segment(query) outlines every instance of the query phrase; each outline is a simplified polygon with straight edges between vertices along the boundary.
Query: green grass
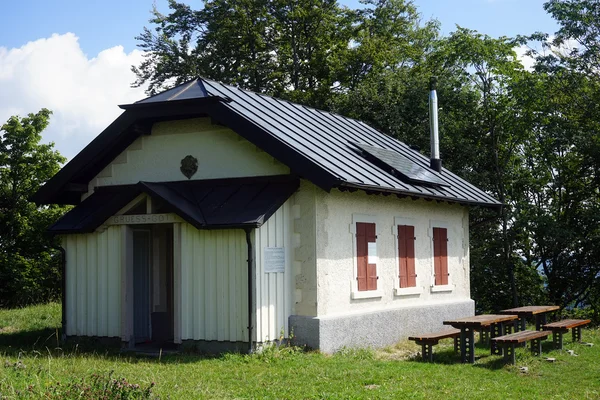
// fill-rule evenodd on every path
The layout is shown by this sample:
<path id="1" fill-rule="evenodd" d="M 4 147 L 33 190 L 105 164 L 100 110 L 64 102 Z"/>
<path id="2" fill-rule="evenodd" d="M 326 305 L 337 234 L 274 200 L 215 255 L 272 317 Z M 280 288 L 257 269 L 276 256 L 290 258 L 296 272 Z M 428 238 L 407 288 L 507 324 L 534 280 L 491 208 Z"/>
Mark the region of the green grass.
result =
<path id="1" fill-rule="evenodd" d="M 50 304 L 17 310 L 0 310 L 0 398 L 43 398 L 42 393 L 57 382 L 63 385 L 89 378 L 93 373 L 106 374 L 114 370 L 113 375 L 145 387 L 155 382 L 153 392 L 161 398 L 185 399 L 202 398 L 319 398 L 335 399 L 358 398 L 455 399 L 471 398 L 478 399 L 600 399 L 600 330 L 587 328 L 582 334 L 584 341 L 594 343 L 593 347 L 570 343 L 570 334 L 565 336 L 565 350 L 572 349 L 579 356 L 571 356 L 565 351 L 553 351 L 550 342 L 545 343 L 543 358 L 534 357 L 522 348 L 517 351 L 517 366 L 504 366 L 500 357 L 490 356 L 488 349 L 477 347 L 478 360 L 474 365 L 461 365 L 452 350 L 451 340 L 442 341 L 435 349 L 436 363 L 422 363 L 415 355 L 419 347 L 407 341 L 377 352 L 366 350 L 345 350 L 333 356 L 295 351 L 268 351 L 261 355 L 228 354 L 220 357 L 202 357 L 188 354 L 163 357 L 159 359 L 139 357 L 119 353 L 118 349 L 106 349 L 96 346 L 69 345 L 59 348 L 57 337 L 60 320 L 60 305 Z M 557 358 L 553 364 L 543 360 L 547 356 Z M 520 372 L 519 366 L 529 367 L 526 373 Z"/>

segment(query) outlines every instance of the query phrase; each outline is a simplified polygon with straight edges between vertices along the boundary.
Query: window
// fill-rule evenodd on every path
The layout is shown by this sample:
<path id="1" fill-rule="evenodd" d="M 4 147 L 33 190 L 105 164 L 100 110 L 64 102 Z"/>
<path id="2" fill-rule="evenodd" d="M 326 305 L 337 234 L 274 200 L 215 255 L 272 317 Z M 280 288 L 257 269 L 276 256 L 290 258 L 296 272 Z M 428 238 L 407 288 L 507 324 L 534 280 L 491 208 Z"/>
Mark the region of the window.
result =
<path id="1" fill-rule="evenodd" d="M 357 260 L 357 285 L 358 291 L 373 291 L 377 290 L 377 270 L 376 265 L 377 261 L 376 238 L 376 223 L 356 222 L 356 238 Z"/>
<path id="2" fill-rule="evenodd" d="M 447 249 L 448 245 L 447 228 L 433 227 L 433 238 L 434 260 L 434 268 L 435 284 L 436 286 L 443 285 L 448 285 L 448 270 Z"/>
<path id="3" fill-rule="evenodd" d="M 399 270 L 399 287 L 401 288 L 416 287 L 415 256 L 415 239 L 416 241 L 414 226 L 406 225 L 397 225 L 398 235 L 398 248 Z"/>

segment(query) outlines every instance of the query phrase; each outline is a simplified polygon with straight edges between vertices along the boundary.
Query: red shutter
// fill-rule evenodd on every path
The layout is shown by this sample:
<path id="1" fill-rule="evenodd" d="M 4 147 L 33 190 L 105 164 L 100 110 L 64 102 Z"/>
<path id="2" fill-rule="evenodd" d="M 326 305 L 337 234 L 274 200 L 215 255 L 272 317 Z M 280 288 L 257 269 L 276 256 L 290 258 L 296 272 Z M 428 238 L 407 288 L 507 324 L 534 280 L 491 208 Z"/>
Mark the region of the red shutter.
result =
<path id="1" fill-rule="evenodd" d="M 406 229 L 408 227 L 403 225 L 398 225 L 398 242 L 399 268 L 400 288 L 408 287 L 408 280 L 407 259 L 406 255 L 407 253 Z"/>
<path id="2" fill-rule="evenodd" d="M 377 290 L 377 273 L 376 264 L 367 264 L 367 290 Z M 367 241 L 369 243 L 376 243 L 376 223 L 367 223 L 365 230 Z"/>
<path id="3" fill-rule="evenodd" d="M 415 239 L 414 226 L 406 226 L 406 263 L 408 287 L 416 287 L 416 282 L 415 259 Z"/>
<path id="4" fill-rule="evenodd" d="M 365 229 L 367 224 L 363 223 L 356 223 L 356 234 L 357 256 L 357 274 L 358 290 L 361 291 L 367 290 L 367 273 L 368 247 Z"/>
<path id="5" fill-rule="evenodd" d="M 410 226 L 398 225 L 399 266 L 400 288 L 411 287 L 416 287 L 416 282 L 415 264 L 414 255 L 414 243 L 415 239 L 414 234 L 414 227 Z"/>
<path id="6" fill-rule="evenodd" d="M 448 283 L 447 249 L 447 228 L 433 228 L 434 254 L 434 263 L 435 285 L 447 285 Z"/>
<path id="7" fill-rule="evenodd" d="M 376 228 L 375 223 L 364 223 L 358 222 L 356 224 L 357 256 L 357 272 L 358 290 L 360 291 L 377 289 L 377 277 L 376 264 L 368 264 L 368 243 L 372 243 L 376 242 Z"/>

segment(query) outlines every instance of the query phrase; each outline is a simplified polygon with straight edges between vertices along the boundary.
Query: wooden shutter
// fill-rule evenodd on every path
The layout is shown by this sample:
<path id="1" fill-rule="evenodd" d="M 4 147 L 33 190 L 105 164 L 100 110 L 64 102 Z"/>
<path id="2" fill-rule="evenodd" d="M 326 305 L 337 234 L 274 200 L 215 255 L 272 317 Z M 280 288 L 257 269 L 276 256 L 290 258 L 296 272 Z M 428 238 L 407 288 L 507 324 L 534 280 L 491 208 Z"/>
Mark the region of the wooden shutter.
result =
<path id="1" fill-rule="evenodd" d="M 447 285 L 448 283 L 447 247 L 447 228 L 433 228 L 434 254 L 434 263 L 435 285 Z"/>
<path id="2" fill-rule="evenodd" d="M 415 259 L 414 258 L 414 245 L 415 239 L 414 226 L 398 225 L 398 243 L 399 265 L 400 288 L 411 287 L 416 287 Z"/>
<path id="3" fill-rule="evenodd" d="M 358 290 L 360 291 L 377 289 L 377 277 L 376 264 L 368 264 L 368 243 L 372 243 L 376 242 L 376 228 L 375 223 L 367 223 L 357 222 L 356 227 L 357 255 L 357 272 Z"/>

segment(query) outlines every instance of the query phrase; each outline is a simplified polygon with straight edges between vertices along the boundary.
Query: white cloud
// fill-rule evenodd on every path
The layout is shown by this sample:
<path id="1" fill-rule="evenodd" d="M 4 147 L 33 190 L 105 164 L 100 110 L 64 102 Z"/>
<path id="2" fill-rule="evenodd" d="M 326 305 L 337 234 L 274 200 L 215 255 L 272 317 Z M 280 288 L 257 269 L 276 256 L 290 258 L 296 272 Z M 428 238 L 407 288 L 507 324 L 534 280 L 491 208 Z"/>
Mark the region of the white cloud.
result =
<path id="1" fill-rule="evenodd" d="M 35 112 L 44 107 L 53 111 L 50 126 L 43 134 L 44 142 L 55 141 L 57 150 L 70 159 L 114 120 L 122 111 L 117 104 L 130 103 L 145 97 L 143 88 L 129 88 L 135 77 L 130 70 L 131 65 L 138 65 L 142 58 L 142 52 L 137 50 L 125 54 L 122 46 L 117 46 L 101 51 L 97 56 L 90 58 L 83 52 L 75 35 L 71 33 L 61 35 L 55 34 L 50 37 L 30 42 L 19 48 L 7 49 L 0 46 L 0 124 L 4 123 L 11 115 L 24 115 L 31 112 Z"/>
<path id="2" fill-rule="evenodd" d="M 526 45 L 522 45 L 518 47 L 515 47 L 514 49 L 517 55 L 517 58 L 521 63 L 526 70 L 531 71 L 533 70 L 533 67 L 535 63 L 535 59 L 532 57 L 526 54 L 526 52 L 531 49 Z"/>

